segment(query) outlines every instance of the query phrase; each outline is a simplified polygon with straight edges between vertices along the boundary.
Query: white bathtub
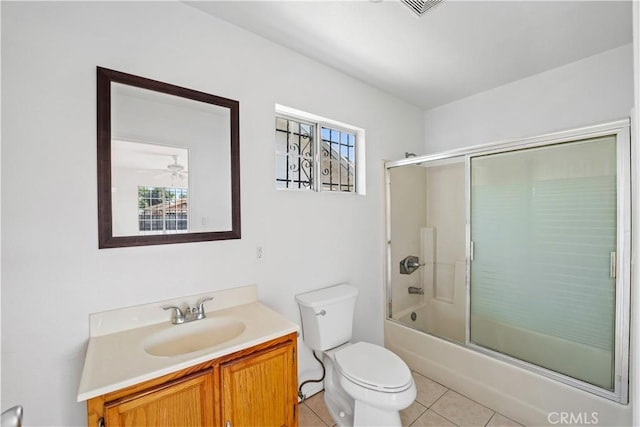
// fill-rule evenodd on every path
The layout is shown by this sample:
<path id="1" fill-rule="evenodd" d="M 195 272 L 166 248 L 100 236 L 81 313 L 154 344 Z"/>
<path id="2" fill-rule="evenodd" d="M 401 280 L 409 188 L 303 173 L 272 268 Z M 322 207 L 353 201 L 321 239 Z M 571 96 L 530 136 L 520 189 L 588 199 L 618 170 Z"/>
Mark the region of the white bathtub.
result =
<path id="1" fill-rule="evenodd" d="M 465 339 L 465 318 L 463 305 L 459 310 L 453 311 L 450 303 L 439 301 L 435 299 L 425 299 L 423 304 L 409 308 L 397 314 L 394 318 L 413 329 L 432 334 L 439 337 L 444 337 L 455 342 L 464 343 Z M 455 314 L 460 311 L 459 315 Z M 412 314 L 415 319 L 412 319 Z"/>
<path id="2" fill-rule="evenodd" d="M 486 317 L 473 315 L 473 323 L 474 330 L 472 341 L 483 343 L 483 347 L 498 348 L 512 357 L 523 360 L 584 381 L 605 388 L 610 387 L 610 368 L 614 362 L 612 352 L 505 324 Z M 437 313 L 437 301 L 411 308 L 399 314 L 396 319 L 408 327 L 459 343 L 465 343 L 464 322 L 460 319 L 447 319 Z M 603 369 L 592 369 L 599 366 Z"/>
<path id="3" fill-rule="evenodd" d="M 597 423 L 590 424 L 602 426 L 630 426 L 632 421 L 631 407 L 606 399 L 486 355 L 467 347 L 421 332 L 420 317 L 426 322 L 429 317 L 422 306 L 398 314 L 400 319 L 407 320 L 411 327 L 402 325 L 392 320 L 385 320 L 385 345 L 405 360 L 412 369 L 433 379 L 525 425 L 557 425 L 557 414 L 567 413 L 577 419 L 593 421 L 592 414 L 596 413 Z M 534 336 L 524 340 L 516 339 L 524 346 L 538 345 Z M 418 316 L 414 323 L 409 316 L 413 310 Z"/>

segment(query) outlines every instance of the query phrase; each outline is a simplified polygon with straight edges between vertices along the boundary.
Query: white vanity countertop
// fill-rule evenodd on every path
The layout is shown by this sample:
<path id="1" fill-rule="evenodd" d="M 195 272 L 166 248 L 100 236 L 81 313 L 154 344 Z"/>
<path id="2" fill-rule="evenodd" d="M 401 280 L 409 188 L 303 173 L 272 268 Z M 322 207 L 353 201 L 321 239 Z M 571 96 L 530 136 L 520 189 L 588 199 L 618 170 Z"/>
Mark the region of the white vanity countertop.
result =
<path id="1" fill-rule="evenodd" d="M 149 380 L 241 350 L 299 330 L 299 326 L 256 300 L 255 286 L 239 288 L 235 298 L 227 298 L 224 304 L 218 298 L 228 297 L 234 290 L 211 292 L 201 296 L 215 296 L 206 312 L 208 318 L 222 317 L 240 319 L 245 325 L 245 329 L 240 335 L 220 344 L 194 352 L 168 357 L 161 357 L 148 354 L 144 348 L 145 339 L 155 333 L 170 328 L 179 328 L 184 325 L 174 325 L 170 323 L 171 311 L 163 311 L 161 307 L 172 303 L 180 305 L 178 301 L 168 301 L 92 315 L 90 337 L 81 380 L 77 397 L 77 401 L 84 401 L 100 395 Z M 149 323 L 158 319 L 158 311 L 164 319 L 160 322 Z M 126 328 L 127 323 L 135 325 L 131 328 Z M 131 313 L 143 314 L 131 317 Z M 151 313 L 145 319 L 144 313 Z M 198 296 L 188 298 L 195 300 Z M 229 301 L 238 305 L 230 305 Z"/>

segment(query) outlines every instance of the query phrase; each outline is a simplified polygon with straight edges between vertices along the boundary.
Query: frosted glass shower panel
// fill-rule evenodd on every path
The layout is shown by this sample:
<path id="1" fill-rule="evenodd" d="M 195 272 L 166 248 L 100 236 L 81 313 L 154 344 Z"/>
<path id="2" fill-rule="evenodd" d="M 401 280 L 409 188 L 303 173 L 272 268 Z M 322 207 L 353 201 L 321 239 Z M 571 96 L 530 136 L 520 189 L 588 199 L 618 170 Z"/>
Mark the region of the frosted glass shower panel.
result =
<path id="1" fill-rule="evenodd" d="M 615 260 L 617 207 L 616 184 L 616 140 L 614 136 L 479 156 L 471 158 L 471 237 L 473 252 L 471 268 L 470 341 L 475 344 L 609 390 L 614 389 L 615 279 L 611 264 Z"/>

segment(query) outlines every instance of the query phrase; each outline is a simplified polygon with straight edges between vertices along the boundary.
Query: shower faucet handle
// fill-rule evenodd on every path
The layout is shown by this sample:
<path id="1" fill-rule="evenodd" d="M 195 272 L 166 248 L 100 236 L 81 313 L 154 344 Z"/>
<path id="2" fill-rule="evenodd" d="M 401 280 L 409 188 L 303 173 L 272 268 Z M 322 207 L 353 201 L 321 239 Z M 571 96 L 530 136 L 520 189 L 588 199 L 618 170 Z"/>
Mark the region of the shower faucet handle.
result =
<path id="1" fill-rule="evenodd" d="M 405 266 L 411 268 L 416 268 L 426 265 L 423 263 L 419 263 L 419 261 L 412 261 L 408 259 L 405 262 Z"/>
<path id="2" fill-rule="evenodd" d="M 411 274 L 421 266 L 424 266 L 425 264 L 419 262 L 419 257 L 410 255 L 400 261 L 400 274 Z"/>

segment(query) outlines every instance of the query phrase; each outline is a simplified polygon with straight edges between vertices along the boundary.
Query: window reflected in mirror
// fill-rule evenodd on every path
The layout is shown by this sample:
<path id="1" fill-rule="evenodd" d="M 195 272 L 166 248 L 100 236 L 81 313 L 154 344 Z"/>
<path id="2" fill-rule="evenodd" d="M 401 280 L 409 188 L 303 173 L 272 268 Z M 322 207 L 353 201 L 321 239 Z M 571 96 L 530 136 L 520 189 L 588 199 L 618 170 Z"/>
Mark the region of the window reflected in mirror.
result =
<path id="1" fill-rule="evenodd" d="M 112 140 L 112 196 L 113 236 L 144 235 L 179 233 L 190 232 L 189 215 L 189 151 L 183 148 L 118 140 Z"/>

